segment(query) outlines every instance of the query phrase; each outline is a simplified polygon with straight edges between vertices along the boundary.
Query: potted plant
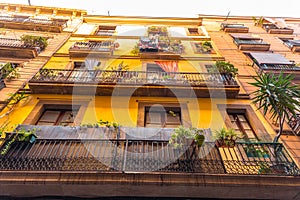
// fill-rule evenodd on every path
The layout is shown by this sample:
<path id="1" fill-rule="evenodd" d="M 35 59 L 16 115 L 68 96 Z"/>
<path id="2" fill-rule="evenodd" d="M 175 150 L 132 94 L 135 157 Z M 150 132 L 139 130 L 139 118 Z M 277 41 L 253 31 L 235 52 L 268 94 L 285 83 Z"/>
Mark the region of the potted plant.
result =
<path id="1" fill-rule="evenodd" d="M 116 122 L 112 121 L 105 121 L 101 119 L 99 120 L 101 121 L 97 122 L 100 126 L 105 126 L 106 128 L 106 133 L 107 133 L 109 138 L 114 138 L 119 139 L 120 135 L 120 124 Z M 111 134 L 113 134 L 113 137 L 111 137 Z"/>
<path id="2" fill-rule="evenodd" d="M 45 37 L 39 36 L 28 35 L 24 35 L 20 38 L 24 43 L 24 45 L 35 47 L 39 47 L 41 52 L 42 51 L 48 46 L 48 44 L 47 39 Z"/>
<path id="3" fill-rule="evenodd" d="M 235 146 L 236 141 L 239 137 L 237 133 L 234 129 L 231 128 L 227 130 L 224 127 L 218 130 L 214 131 L 213 136 L 214 139 L 216 140 L 215 143 L 217 147 L 227 147 L 231 148 Z"/>
<path id="4" fill-rule="evenodd" d="M 261 146 L 253 145 L 247 145 L 246 149 L 245 150 L 246 153 L 248 157 L 252 157 L 265 158 L 269 158 L 270 156 L 269 152 L 262 147 Z"/>
<path id="5" fill-rule="evenodd" d="M 190 159 L 198 156 L 199 148 L 203 145 L 205 138 L 203 134 L 203 130 L 194 127 L 190 127 L 178 126 L 179 127 L 175 128 L 169 140 L 169 144 L 173 145 L 174 149 L 181 149 L 184 147 L 189 147 L 186 149 L 186 153 Z"/>

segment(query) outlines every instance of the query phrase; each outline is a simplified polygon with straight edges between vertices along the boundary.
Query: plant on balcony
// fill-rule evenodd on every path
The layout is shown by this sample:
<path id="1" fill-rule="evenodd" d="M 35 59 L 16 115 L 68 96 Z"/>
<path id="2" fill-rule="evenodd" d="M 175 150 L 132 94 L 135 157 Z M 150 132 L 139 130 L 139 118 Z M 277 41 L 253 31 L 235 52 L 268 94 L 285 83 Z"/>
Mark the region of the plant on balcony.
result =
<path id="1" fill-rule="evenodd" d="M 268 158 L 270 157 L 270 153 L 265 149 L 261 146 L 251 145 L 247 145 L 247 147 L 245 147 L 245 151 L 248 157 L 253 157 L 264 158 Z"/>
<path id="2" fill-rule="evenodd" d="M 139 44 L 137 43 L 130 52 L 132 55 L 137 56 L 139 52 Z"/>
<path id="3" fill-rule="evenodd" d="M 201 147 L 203 145 L 205 137 L 204 137 L 202 129 L 198 129 L 194 127 L 189 127 L 187 128 L 183 126 L 178 126 L 180 127 L 175 128 L 169 140 L 169 144 L 173 145 L 175 149 L 176 148 L 181 148 L 185 145 L 190 145 L 190 144 L 194 145 L 194 143 L 197 147 Z"/>
<path id="4" fill-rule="evenodd" d="M 249 83 L 257 88 L 254 92 L 250 93 L 254 96 L 251 103 L 258 105 L 258 109 L 262 110 L 264 115 L 270 114 L 270 119 L 275 121 L 279 123 L 279 128 L 278 132 L 273 141 L 274 143 L 278 141 L 283 131 L 284 122 L 289 115 L 296 116 L 296 112 L 300 112 L 300 103 L 298 99 L 300 98 L 300 90 L 298 85 L 292 83 L 294 76 L 290 75 L 284 75 L 282 71 L 278 76 L 272 73 L 264 74 L 265 73 L 257 74 L 257 77 L 253 77 L 256 82 Z"/>
<path id="5" fill-rule="evenodd" d="M 47 39 L 45 37 L 39 36 L 28 35 L 23 35 L 20 39 L 25 43 L 23 44 L 30 46 L 39 47 L 41 51 L 45 49 L 48 45 Z"/>
<path id="6" fill-rule="evenodd" d="M 233 77 L 235 77 L 238 73 L 238 69 L 234 67 L 234 65 L 229 62 L 223 61 L 216 61 L 216 62 L 212 69 L 212 72 L 217 72 L 221 74 L 229 74 Z"/>
<path id="7" fill-rule="evenodd" d="M 148 29 L 148 33 L 166 33 L 167 31 L 167 27 L 163 26 L 149 26 Z"/>
<path id="8" fill-rule="evenodd" d="M 20 75 L 15 67 L 10 63 L 7 63 L 1 66 L 0 67 L 0 74 L 2 79 L 6 78 L 7 79 L 9 80 L 20 77 Z"/>
<path id="9" fill-rule="evenodd" d="M 262 26 L 263 24 L 264 18 L 262 16 L 258 18 L 257 18 L 253 16 L 252 18 L 254 22 L 255 26 Z"/>
<path id="10" fill-rule="evenodd" d="M 231 148 L 235 146 L 236 141 L 239 137 L 238 133 L 233 129 L 232 128 L 228 129 L 228 130 L 223 127 L 224 128 L 218 129 L 220 130 L 215 130 L 213 134 L 213 138 L 216 140 L 215 143 L 217 147 L 227 147 Z"/>
<path id="11" fill-rule="evenodd" d="M 39 74 L 38 74 L 40 79 L 43 80 L 52 80 L 56 77 L 55 73 L 53 69 L 44 68 L 39 70 Z"/>
<path id="12" fill-rule="evenodd" d="M 201 44 L 201 45 L 204 52 L 211 52 L 213 48 L 213 47 L 210 41 L 206 41 Z"/>
<path id="13" fill-rule="evenodd" d="M 185 154 L 188 159 L 198 158 L 199 148 L 203 145 L 205 138 L 204 134 L 203 136 L 203 131 L 204 130 L 193 127 L 188 127 L 188 128 L 181 125 L 174 129 L 174 130 L 169 140 L 169 144 L 173 146 L 175 150 L 179 150 L 179 151 L 183 149 L 184 146 L 185 148 L 186 146 L 184 156 Z"/>
<path id="14" fill-rule="evenodd" d="M 31 129 L 27 129 L 23 128 L 19 130 L 18 130 L 12 135 L 12 139 L 6 143 L 4 147 L 1 151 L 0 154 L 3 155 L 7 154 L 11 146 L 15 141 L 24 142 L 34 143 L 35 142 L 37 137 L 36 133 L 37 129 L 35 128 Z"/>
<path id="15" fill-rule="evenodd" d="M 118 139 L 120 136 L 120 129 L 121 125 L 119 123 L 112 121 L 105 121 L 101 119 L 100 118 L 99 122 L 96 123 L 100 125 L 98 126 L 103 126 L 107 128 L 108 129 L 106 129 L 109 135 L 114 134 L 113 138 L 114 137 Z"/>

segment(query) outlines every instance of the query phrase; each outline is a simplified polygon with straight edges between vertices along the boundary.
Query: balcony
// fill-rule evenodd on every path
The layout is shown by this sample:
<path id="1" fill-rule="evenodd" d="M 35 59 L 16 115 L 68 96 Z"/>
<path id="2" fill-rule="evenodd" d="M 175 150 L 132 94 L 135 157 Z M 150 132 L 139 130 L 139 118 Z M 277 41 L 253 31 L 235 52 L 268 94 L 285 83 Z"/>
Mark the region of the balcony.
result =
<path id="1" fill-rule="evenodd" d="M 62 32 L 63 28 L 67 27 L 67 20 L 57 19 L 52 20 L 35 18 L 30 18 L 26 16 L 0 16 L 0 27 L 2 28 L 17 29 L 32 30 L 39 31 L 58 32 L 56 33 Z"/>
<path id="2" fill-rule="evenodd" d="M 279 73 L 282 71 L 285 73 L 292 73 L 296 75 L 295 79 L 298 79 L 300 74 L 300 67 L 295 65 L 296 64 L 292 61 L 288 60 L 280 54 L 272 53 L 250 52 L 252 53 L 249 53 L 249 57 L 253 60 L 253 66 L 257 66 L 258 70 L 263 70 L 267 72 L 269 71 L 273 73 Z"/>
<path id="3" fill-rule="evenodd" d="M 81 94 L 85 94 L 89 88 L 95 90 L 95 95 L 111 96 L 113 92 L 116 95 L 123 95 L 127 96 L 133 92 L 132 96 L 153 96 L 172 97 L 177 96 L 187 97 L 196 95 L 198 97 L 208 97 L 221 95 L 223 90 L 228 98 L 235 98 L 239 91 L 239 86 L 233 77 L 228 74 L 210 73 L 169 72 L 135 71 L 97 70 L 70 70 L 48 69 L 41 69 L 29 82 L 29 86 L 33 93 L 72 94 L 74 88 L 75 90 Z"/>
<path id="4" fill-rule="evenodd" d="M 274 24 L 270 23 L 270 24 L 268 23 L 266 24 L 264 24 L 262 25 L 263 29 L 264 29 L 268 32 L 266 33 L 273 34 L 293 34 L 294 30 L 286 27 L 283 28 L 279 27 Z"/>
<path id="5" fill-rule="evenodd" d="M 234 33 L 248 33 L 249 29 L 248 27 L 244 26 L 244 24 L 234 24 L 222 23 L 221 26 L 221 30 L 225 31 L 223 32 Z"/>
<path id="6" fill-rule="evenodd" d="M 238 46 L 239 50 L 246 51 L 268 51 L 270 48 L 270 44 L 269 44 L 265 42 L 260 39 L 234 39 L 234 43 Z"/>
<path id="7" fill-rule="evenodd" d="M 155 129 L 155 135 L 152 134 L 154 129 L 144 128 L 121 128 L 120 133 L 123 137 L 116 138 L 106 137 L 107 133 L 111 133 L 108 128 L 100 127 L 95 128 L 50 126 L 42 126 L 22 125 L 18 128 L 37 128 L 38 139 L 34 143 L 20 142 L 14 142 L 7 153 L 0 156 L 0 171 L 59 171 L 66 172 L 70 171 L 125 172 L 148 172 L 171 173 L 193 173 L 216 174 L 251 175 L 262 175 L 293 176 L 300 175 L 300 171 L 282 144 L 278 143 L 237 143 L 234 148 L 220 148 L 216 147 L 214 142 L 207 141 L 199 148 L 195 150 L 190 144 L 186 144 L 183 149 L 175 149 L 167 142 L 173 129 Z M 5 146 L 12 138 L 14 134 L 9 134 L 0 148 L 1 152 Z M 211 133 L 209 129 L 205 129 L 204 133 L 208 139 Z"/>
<path id="8" fill-rule="evenodd" d="M 114 45 L 113 41 L 96 41 L 92 42 L 77 42 L 69 48 L 69 54 L 70 58 L 84 58 L 88 56 L 101 57 L 108 57 L 113 55 Z"/>
<path id="9" fill-rule="evenodd" d="M 300 52 L 300 40 L 286 40 L 285 42 L 284 40 L 284 44 L 290 48 L 292 52 Z"/>
<path id="10" fill-rule="evenodd" d="M 154 32 L 150 32 L 148 37 L 142 37 L 139 42 L 138 45 L 139 51 L 139 55 L 141 58 L 156 59 L 179 59 L 184 50 L 184 46 L 182 45 L 180 40 L 175 40 L 169 39 L 169 37 L 164 34 L 163 35 L 160 31 L 156 36 Z"/>
<path id="11" fill-rule="evenodd" d="M 34 58 L 37 56 L 41 49 L 38 47 L 26 45 L 20 40 L 18 39 L 4 38 L 0 38 L 0 47 L 1 57 L 23 58 Z"/>

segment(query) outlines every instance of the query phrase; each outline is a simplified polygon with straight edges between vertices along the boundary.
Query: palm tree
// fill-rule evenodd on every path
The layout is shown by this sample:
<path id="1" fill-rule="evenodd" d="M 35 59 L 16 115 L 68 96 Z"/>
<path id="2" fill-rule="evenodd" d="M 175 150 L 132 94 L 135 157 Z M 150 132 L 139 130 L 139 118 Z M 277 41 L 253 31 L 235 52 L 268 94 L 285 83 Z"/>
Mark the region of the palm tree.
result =
<path id="1" fill-rule="evenodd" d="M 283 127 L 286 117 L 293 115 L 295 116 L 297 111 L 299 111 L 300 102 L 296 98 L 300 98 L 300 88 L 296 85 L 292 83 L 294 77 L 290 74 L 285 76 L 282 72 L 278 75 L 272 74 L 266 74 L 262 73 L 257 75 L 257 77 L 253 77 L 256 82 L 252 83 L 248 83 L 258 88 L 252 93 L 254 96 L 252 103 L 257 104 L 258 108 L 263 110 L 265 116 L 268 112 L 272 115 L 269 117 L 279 123 L 279 130 L 273 141 L 274 143 L 277 142 L 283 131 Z"/>

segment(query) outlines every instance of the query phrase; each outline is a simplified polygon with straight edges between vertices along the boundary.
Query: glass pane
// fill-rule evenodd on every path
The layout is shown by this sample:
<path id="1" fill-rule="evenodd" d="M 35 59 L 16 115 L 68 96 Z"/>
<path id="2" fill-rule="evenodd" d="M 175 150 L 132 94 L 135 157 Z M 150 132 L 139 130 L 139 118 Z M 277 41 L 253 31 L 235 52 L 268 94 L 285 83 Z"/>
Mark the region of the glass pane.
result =
<path id="1" fill-rule="evenodd" d="M 166 116 L 166 123 L 173 123 L 180 124 L 180 114 L 176 113 L 176 115 L 172 115 L 168 113 Z"/>
<path id="2" fill-rule="evenodd" d="M 75 116 L 74 115 L 72 111 L 66 111 L 63 115 L 60 121 L 60 122 L 69 123 L 73 123 L 74 121 Z M 75 114 L 76 116 L 76 113 Z"/>
<path id="3" fill-rule="evenodd" d="M 231 122 L 235 121 L 234 116 L 233 115 L 229 115 Z"/>
<path id="4" fill-rule="evenodd" d="M 244 129 L 251 129 L 250 125 L 245 121 L 240 123 L 242 124 L 240 125 L 242 125 Z"/>
<path id="5" fill-rule="evenodd" d="M 238 115 L 238 119 L 241 121 L 246 121 L 245 116 L 243 115 Z"/>
<path id="6" fill-rule="evenodd" d="M 54 111 L 49 110 L 45 111 L 39 121 L 48 122 L 50 122 L 55 123 L 58 118 L 60 114 L 60 111 Z"/>
<path id="7" fill-rule="evenodd" d="M 235 122 L 232 122 L 232 128 L 238 130 L 239 130 L 239 128 Z"/>
<path id="8" fill-rule="evenodd" d="M 161 116 L 163 114 L 159 112 L 147 112 L 146 115 L 146 124 L 150 124 L 152 123 L 157 124 L 161 124 L 162 122 Z"/>

